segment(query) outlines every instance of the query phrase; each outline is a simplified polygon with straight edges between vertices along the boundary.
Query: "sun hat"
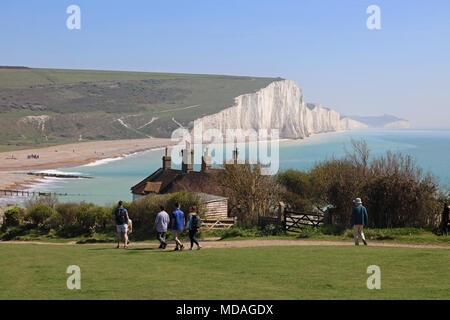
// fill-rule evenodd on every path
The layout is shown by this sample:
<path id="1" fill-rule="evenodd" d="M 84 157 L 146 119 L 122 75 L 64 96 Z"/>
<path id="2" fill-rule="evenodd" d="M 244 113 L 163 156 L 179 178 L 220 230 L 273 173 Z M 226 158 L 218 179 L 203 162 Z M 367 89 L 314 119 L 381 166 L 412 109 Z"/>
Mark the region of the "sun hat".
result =
<path id="1" fill-rule="evenodd" d="M 352 202 L 355 204 L 362 204 L 361 198 L 357 198 Z"/>

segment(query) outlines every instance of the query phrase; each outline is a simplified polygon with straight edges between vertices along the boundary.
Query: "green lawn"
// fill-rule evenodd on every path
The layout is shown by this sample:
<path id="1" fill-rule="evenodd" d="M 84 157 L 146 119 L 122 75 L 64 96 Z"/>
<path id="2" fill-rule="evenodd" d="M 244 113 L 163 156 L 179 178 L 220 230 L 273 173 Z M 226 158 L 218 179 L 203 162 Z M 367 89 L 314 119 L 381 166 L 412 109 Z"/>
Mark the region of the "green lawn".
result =
<path id="1" fill-rule="evenodd" d="M 448 275 L 450 259 L 450 251 L 446 249 L 429 249 L 361 247 L 275 247 L 212 249 L 178 252 L 154 250 L 155 246 L 115 250 L 112 245 L 75 245 L 71 246 L 18 244 L 0 244 L 0 299 L 450 299 L 450 279 Z M 81 290 L 67 290 L 65 269 L 70 265 L 78 265 L 81 269 Z M 370 290 L 366 288 L 367 270 L 368 265 L 378 265 L 381 269 L 381 290 Z"/>

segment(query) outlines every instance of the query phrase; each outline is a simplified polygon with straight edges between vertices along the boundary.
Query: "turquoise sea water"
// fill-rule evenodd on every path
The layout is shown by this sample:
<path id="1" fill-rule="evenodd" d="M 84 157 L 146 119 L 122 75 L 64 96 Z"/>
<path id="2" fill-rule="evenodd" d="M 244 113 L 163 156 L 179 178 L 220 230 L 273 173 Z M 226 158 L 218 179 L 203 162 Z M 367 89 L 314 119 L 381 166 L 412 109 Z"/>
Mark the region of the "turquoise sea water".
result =
<path id="1" fill-rule="evenodd" d="M 418 130 L 414 129 L 402 130 L 380 129 L 369 129 L 335 133 L 315 135 L 307 139 L 298 141 L 281 141 L 279 151 L 279 167 L 281 171 L 291 168 L 305 170 L 309 169 L 318 161 L 333 157 L 341 157 L 345 154 L 344 147 L 351 148 L 351 139 L 364 139 L 368 144 L 373 156 L 382 154 L 389 150 L 407 153 L 413 156 L 425 171 L 430 171 L 437 176 L 443 185 L 450 186 L 450 130 Z M 105 161 L 90 165 L 58 170 L 64 172 L 69 172 L 92 176 L 95 179 L 50 179 L 45 182 L 34 185 L 32 189 L 40 191 L 47 191 L 71 194 L 67 196 L 60 197 L 60 201 L 87 201 L 102 205 L 111 204 L 121 199 L 127 201 L 132 199 L 130 187 L 134 185 L 161 167 L 161 158 L 164 150 L 153 150 L 126 157 L 122 159 L 109 162 Z"/>

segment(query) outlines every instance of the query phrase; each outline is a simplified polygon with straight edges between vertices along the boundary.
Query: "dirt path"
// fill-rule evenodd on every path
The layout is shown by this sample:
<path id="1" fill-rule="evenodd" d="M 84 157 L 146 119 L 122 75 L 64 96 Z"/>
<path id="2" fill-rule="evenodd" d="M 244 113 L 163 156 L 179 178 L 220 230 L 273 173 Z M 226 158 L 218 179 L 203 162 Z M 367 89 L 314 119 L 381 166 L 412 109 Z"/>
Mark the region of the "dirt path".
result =
<path id="1" fill-rule="evenodd" d="M 199 241 L 203 248 L 225 248 L 248 247 L 275 246 L 354 246 L 353 242 L 334 241 L 294 240 L 243 240 L 221 241 L 217 239 L 200 239 Z M 370 246 L 379 247 L 392 247 L 415 248 L 446 249 L 450 249 L 450 246 L 440 245 L 414 244 L 384 243 L 373 242 L 368 245 Z M 54 243 L 35 241 L 0 241 L 0 244 L 26 244 L 49 245 L 76 245 L 76 242 Z M 130 249 L 134 246 L 147 246 L 152 247 L 159 244 L 155 242 L 142 243 L 142 242 L 130 243 Z M 113 246 L 116 244 L 110 243 L 94 243 L 84 245 L 101 245 L 106 246 L 110 245 Z M 174 242 L 170 240 L 168 248 L 174 247 Z M 185 240 L 185 245 L 187 248 L 187 243 Z"/>

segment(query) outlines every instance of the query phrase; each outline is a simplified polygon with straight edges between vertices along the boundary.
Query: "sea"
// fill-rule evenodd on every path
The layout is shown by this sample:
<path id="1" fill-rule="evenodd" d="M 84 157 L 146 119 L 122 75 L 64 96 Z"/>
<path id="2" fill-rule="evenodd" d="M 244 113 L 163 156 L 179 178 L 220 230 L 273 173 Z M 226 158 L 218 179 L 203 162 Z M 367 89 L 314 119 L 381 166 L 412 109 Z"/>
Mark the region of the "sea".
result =
<path id="1" fill-rule="evenodd" d="M 342 132 L 318 134 L 305 139 L 297 140 L 281 140 L 276 147 L 278 151 L 278 163 L 273 172 L 291 169 L 306 170 L 310 169 L 318 162 L 333 158 L 340 158 L 345 156 L 346 150 L 351 150 L 351 140 L 365 140 L 373 157 L 382 155 L 389 151 L 410 154 L 425 172 L 431 172 L 438 180 L 443 187 L 450 188 L 450 129 L 363 129 Z M 162 158 L 165 149 L 157 149 L 112 159 L 106 159 L 76 167 L 42 171 L 42 172 L 70 174 L 90 177 L 93 179 L 73 178 L 46 178 L 30 186 L 28 190 L 59 193 L 59 202 L 90 202 L 100 205 L 111 205 L 119 200 L 132 201 L 130 188 L 162 166 Z M 241 148 L 239 156 L 254 159 L 250 156 L 253 145 Z M 24 202 L 24 197 L 10 198 L 0 200 L 0 202 Z M 276 152 L 272 153 L 268 143 L 270 155 L 275 159 Z M 193 170 L 199 170 L 200 165 L 196 165 Z M 216 162 L 213 167 L 221 165 Z M 175 169 L 181 167 L 174 164 Z M 215 145 L 211 150 L 220 146 Z"/>

